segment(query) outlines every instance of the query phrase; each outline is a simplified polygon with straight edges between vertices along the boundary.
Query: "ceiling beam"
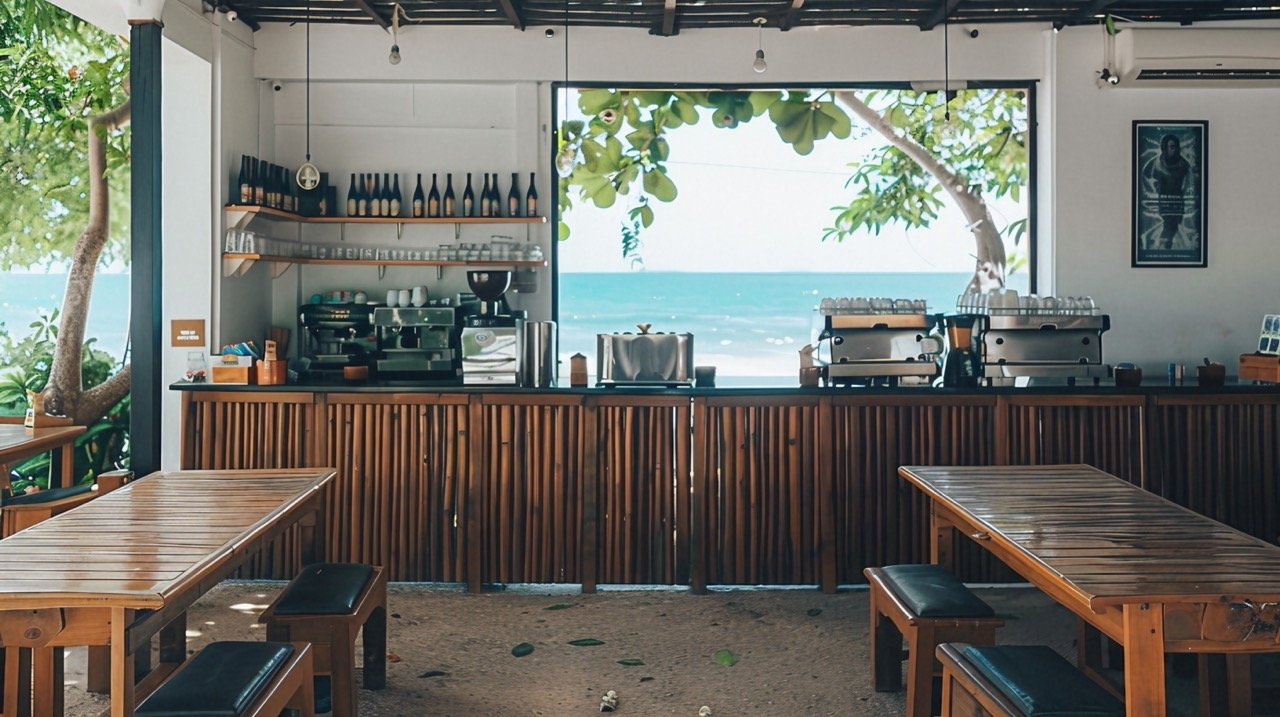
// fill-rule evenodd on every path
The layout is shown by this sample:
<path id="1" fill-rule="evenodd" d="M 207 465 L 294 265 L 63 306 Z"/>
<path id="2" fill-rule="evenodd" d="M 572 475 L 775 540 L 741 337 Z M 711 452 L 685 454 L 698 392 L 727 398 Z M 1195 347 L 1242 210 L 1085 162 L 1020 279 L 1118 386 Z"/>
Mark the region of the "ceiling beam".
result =
<path id="1" fill-rule="evenodd" d="M 1095 15 L 1105 10 L 1110 6 L 1116 3 L 1118 0 L 1091 0 L 1085 6 L 1065 19 L 1064 24 L 1069 25 L 1083 24 L 1092 21 Z"/>
<path id="2" fill-rule="evenodd" d="M 960 4 L 961 0 L 941 0 L 939 8 L 919 25 L 921 31 L 929 31 L 948 18 L 955 9 Z"/>
<path id="3" fill-rule="evenodd" d="M 524 31 L 525 27 L 525 23 L 519 9 L 515 4 L 519 0 L 495 0 L 499 9 L 505 16 L 512 26 L 517 30 Z"/>
<path id="4" fill-rule="evenodd" d="M 390 21 L 376 10 L 365 0 L 349 0 L 352 4 L 361 10 L 372 19 L 381 27 L 385 30 L 390 28 Z"/>
<path id="5" fill-rule="evenodd" d="M 780 31 L 787 31 L 794 27 L 804 4 L 805 0 L 792 0 L 791 5 L 780 25 Z"/>

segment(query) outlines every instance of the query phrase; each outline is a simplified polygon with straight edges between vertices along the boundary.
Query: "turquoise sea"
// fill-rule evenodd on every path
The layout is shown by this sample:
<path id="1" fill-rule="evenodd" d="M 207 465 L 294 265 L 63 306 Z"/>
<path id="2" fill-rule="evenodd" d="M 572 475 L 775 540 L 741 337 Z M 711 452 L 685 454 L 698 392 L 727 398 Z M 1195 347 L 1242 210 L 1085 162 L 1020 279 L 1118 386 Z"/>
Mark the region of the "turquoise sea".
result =
<path id="1" fill-rule="evenodd" d="M 0 273 L 0 329 L 18 340 L 31 332 L 29 324 L 61 307 L 66 281 L 66 274 Z M 96 346 L 117 358 L 123 356 L 129 329 L 129 275 L 99 273 L 95 280 L 85 337 L 98 339 Z"/>

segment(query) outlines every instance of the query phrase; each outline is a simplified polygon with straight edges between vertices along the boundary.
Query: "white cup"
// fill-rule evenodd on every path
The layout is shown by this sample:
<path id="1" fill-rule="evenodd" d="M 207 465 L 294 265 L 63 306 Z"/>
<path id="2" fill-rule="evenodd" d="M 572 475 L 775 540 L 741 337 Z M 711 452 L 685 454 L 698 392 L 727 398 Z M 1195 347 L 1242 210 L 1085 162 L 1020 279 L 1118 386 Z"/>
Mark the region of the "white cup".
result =
<path id="1" fill-rule="evenodd" d="M 397 308 L 399 292 L 394 289 L 387 290 L 386 299 L 386 304 L 388 308 Z"/>
<path id="2" fill-rule="evenodd" d="M 398 305 L 402 307 L 409 307 L 411 304 L 411 293 L 409 289 L 400 289 L 398 292 Z"/>
<path id="3" fill-rule="evenodd" d="M 427 286 L 416 286 L 412 288 L 411 297 L 411 302 L 414 307 L 421 307 L 425 305 L 427 301 Z"/>

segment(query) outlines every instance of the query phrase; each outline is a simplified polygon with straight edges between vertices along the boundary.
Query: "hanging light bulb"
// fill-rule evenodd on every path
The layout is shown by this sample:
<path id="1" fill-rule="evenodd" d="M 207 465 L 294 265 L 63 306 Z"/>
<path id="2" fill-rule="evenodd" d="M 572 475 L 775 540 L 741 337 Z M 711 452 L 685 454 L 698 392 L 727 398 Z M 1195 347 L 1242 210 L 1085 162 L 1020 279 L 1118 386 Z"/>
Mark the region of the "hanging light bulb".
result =
<path id="1" fill-rule="evenodd" d="M 392 27 L 393 43 L 388 58 L 389 63 L 394 66 L 399 64 L 401 60 L 400 48 L 398 44 L 398 29 L 400 17 L 403 12 L 398 2 L 393 6 L 392 21 Z"/>
<path id="2" fill-rule="evenodd" d="M 398 44 L 393 44 L 388 59 L 389 63 L 393 65 L 398 65 L 401 60 L 400 50 Z"/>
<path id="3" fill-rule="evenodd" d="M 762 35 L 763 27 L 767 22 L 765 18 L 761 17 L 755 17 L 752 22 L 758 27 L 758 48 L 755 54 L 755 59 L 752 65 L 752 69 L 758 74 L 766 72 L 768 66 L 765 58 L 765 54 L 762 48 Z"/>

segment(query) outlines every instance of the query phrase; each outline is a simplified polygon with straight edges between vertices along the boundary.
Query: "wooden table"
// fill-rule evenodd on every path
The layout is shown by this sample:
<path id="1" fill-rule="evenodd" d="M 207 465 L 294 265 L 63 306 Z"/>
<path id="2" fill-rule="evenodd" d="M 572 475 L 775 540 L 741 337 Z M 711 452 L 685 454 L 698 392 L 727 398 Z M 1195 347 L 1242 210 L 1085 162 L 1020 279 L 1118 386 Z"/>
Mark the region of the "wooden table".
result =
<path id="1" fill-rule="evenodd" d="M 29 432 L 19 423 L 0 423 L 0 485 L 9 485 L 9 465 L 48 451 L 59 450 L 61 455 L 61 463 L 58 483 L 54 483 L 55 477 L 51 472 L 49 488 L 70 486 L 73 480 L 74 460 L 73 448 L 75 438 L 87 431 L 85 426 L 65 426 L 38 428 Z"/>
<path id="2" fill-rule="evenodd" d="M 111 717 L 132 715 L 135 702 L 151 692 L 185 657 L 185 610 L 203 594 L 231 573 L 259 548 L 294 524 L 301 524 L 301 551 L 305 563 L 317 559 L 317 526 L 323 525 L 323 489 L 335 476 L 332 468 L 252 471 L 187 471 L 152 475 L 0 541 L 0 645 L 29 648 L 48 659 L 49 647 L 110 645 Z M 37 681 L 33 706 L 36 715 L 61 714 L 61 675 L 46 677 L 54 689 Z M 135 685 L 135 651 L 149 651 L 151 637 L 160 632 L 160 664 Z"/>
<path id="3" fill-rule="evenodd" d="M 931 497 L 931 556 L 935 563 L 950 565 L 956 533 L 970 537 L 1045 593 L 1125 648 L 1124 675 L 1128 716 L 1161 717 L 1166 714 L 1164 652 L 1228 653 L 1235 668 L 1246 667 L 1248 653 L 1280 651 L 1280 549 L 1151 494 L 1115 477 L 1086 465 L 1031 467 L 901 467 L 899 475 Z M 1234 702 L 1232 713 L 1245 709 Z"/>

